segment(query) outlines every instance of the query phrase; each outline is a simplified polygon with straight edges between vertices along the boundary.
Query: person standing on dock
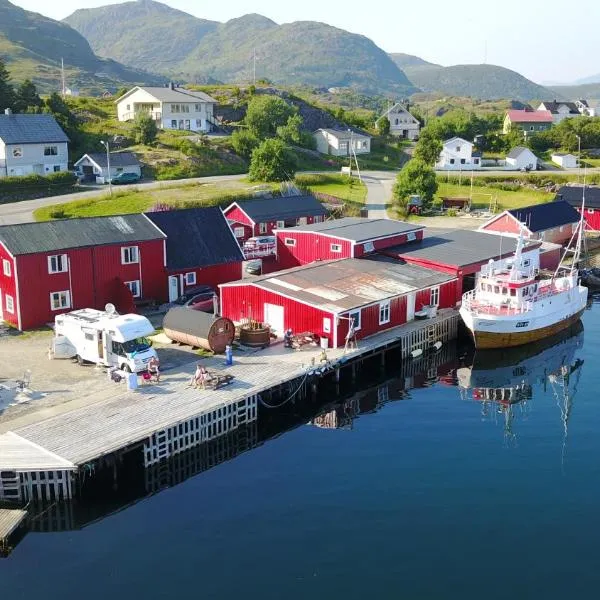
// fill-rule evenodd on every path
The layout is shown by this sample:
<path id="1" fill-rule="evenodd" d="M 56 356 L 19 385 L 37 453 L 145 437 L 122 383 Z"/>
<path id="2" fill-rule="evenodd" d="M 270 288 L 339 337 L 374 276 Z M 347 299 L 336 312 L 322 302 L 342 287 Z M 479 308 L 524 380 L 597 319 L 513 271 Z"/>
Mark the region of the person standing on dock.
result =
<path id="1" fill-rule="evenodd" d="M 349 321 L 349 328 L 345 338 L 345 342 L 344 353 L 348 350 L 352 348 L 357 348 L 356 339 L 355 322 L 352 317 Z"/>

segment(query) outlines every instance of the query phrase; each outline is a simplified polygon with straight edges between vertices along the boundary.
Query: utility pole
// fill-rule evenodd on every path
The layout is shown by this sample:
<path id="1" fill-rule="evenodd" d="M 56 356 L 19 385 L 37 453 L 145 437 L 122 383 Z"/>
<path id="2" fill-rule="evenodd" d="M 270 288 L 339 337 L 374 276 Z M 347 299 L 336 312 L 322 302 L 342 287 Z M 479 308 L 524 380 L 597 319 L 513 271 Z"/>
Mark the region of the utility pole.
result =
<path id="1" fill-rule="evenodd" d="M 63 98 L 65 97 L 66 93 L 65 74 L 64 69 L 64 61 L 62 57 L 61 60 L 61 90 L 62 88 L 61 94 Z"/>
<path id="2" fill-rule="evenodd" d="M 256 86 L 256 49 L 254 46 L 253 53 L 253 85 Z"/>
<path id="3" fill-rule="evenodd" d="M 108 181 L 109 191 L 109 195 L 112 196 L 112 179 L 111 175 L 110 158 L 110 153 L 109 142 L 102 141 L 100 142 L 106 149 L 107 159 Z"/>

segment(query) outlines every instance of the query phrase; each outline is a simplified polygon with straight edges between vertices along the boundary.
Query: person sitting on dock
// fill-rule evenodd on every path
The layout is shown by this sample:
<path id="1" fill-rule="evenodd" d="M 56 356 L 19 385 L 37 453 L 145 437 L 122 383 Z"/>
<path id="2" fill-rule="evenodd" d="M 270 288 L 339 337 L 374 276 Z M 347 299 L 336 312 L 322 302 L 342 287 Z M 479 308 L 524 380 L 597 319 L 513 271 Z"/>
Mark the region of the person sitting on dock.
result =
<path id="1" fill-rule="evenodd" d="M 156 356 L 152 356 L 149 361 L 147 365 L 147 370 L 150 376 L 154 378 L 157 383 L 159 382 L 160 378 L 160 374 L 159 370 L 160 362 Z"/>
<path id="2" fill-rule="evenodd" d="M 197 388 L 199 386 L 205 389 L 205 385 L 211 378 L 211 376 L 205 367 L 201 363 L 197 363 L 196 371 L 192 377 L 190 385 Z"/>

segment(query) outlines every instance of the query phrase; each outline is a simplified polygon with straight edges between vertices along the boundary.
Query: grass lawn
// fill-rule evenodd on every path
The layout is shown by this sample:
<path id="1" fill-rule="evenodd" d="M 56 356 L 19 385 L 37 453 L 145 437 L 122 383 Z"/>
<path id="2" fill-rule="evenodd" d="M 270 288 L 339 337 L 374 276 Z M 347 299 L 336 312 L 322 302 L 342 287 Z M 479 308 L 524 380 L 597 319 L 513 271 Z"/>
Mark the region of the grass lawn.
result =
<path id="1" fill-rule="evenodd" d="M 538 191 L 525 188 L 515 191 L 506 191 L 494 188 L 473 185 L 473 207 L 477 209 L 488 209 L 491 201 L 497 202 L 498 210 L 506 210 L 534 204 L 539 204 L 552 200 L 555 194 Z M 469 198 L 471 190 L 469 186 L 461 186 L 439 182 L 438 191 L 435 198 L 441 202 L 441 197 L 450 197 Z"/>
<path id="2" fill-rule="evenodd" d="M 325 174 L 323 175 L 296 175 L 296 182 L 300 185 L 307 187 L 312 191 L 336 197 L 348 202 L 364 204 L 366 198 L 367 190 L 366 186 L 361 182 L 356 179 L 337 174 Z"/>
<path id="3" fill-rule="evenodd" d="M 587 164 L 588 167 L 600 167 L 600 158 L 583 158 L 582 161 L 582 166 L 586 164 Z"/>

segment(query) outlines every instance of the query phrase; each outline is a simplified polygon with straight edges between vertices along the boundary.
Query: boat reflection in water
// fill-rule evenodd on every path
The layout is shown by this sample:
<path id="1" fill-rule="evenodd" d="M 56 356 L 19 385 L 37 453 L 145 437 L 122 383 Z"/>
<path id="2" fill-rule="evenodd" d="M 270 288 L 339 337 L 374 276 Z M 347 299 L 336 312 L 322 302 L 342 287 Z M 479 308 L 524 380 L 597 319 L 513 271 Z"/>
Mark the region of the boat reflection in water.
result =
<path id="1" fill-rule="evenodd" d="M 482 417 L 486 420 L 503 420 L 505 441 L 509 444 L 516 444 L 516 435 L 513 430 L 513 422 L 516 415 L 527 417 L 536 386 L 540 386 L 545 396 L 549 391 L 554 397 L 559 408 L 564 427 L 563 454 L 566 447 L 567 427 L 583 361 L 576 357 L 577 351 L 583 347 L 583 325 L 579 322 L 559 334 L 529 345 L 512 349 L 477 351 L 473 357 L 472 366 L 459 368 L 457 372 L 458 383 L 464 398 L 471 398 L 481 403 Z"/>

